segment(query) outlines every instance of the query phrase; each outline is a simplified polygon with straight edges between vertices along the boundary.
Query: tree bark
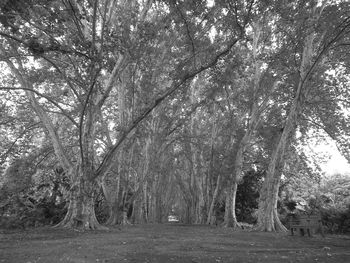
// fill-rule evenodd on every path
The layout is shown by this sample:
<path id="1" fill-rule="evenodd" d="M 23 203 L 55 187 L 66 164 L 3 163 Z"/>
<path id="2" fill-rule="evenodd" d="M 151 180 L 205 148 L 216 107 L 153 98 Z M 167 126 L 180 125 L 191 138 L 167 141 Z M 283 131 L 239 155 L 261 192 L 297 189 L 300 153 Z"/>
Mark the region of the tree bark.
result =
<path id="1" fill-rule="evenodd" d="M 198 147 L 198 131 L 198 126 L 196 114 L 195 116 L 191 116 L 190 131 L 191 136 L 195 139 L 190 142 L 191 158 L 191 163 L 192 165 L 190 175 L 190 190 L 192 197 L 192 202 L 191 207 L 192 213 L 193 223 L 198 224 L 204 224 L 204 217 L 203 213 L 205 209 L 204 195 L 203 180 L 203 176 L 200 170 L 200 160 L 204 159 L 201 158 Z M 190 99 L 192 104 L 195 104 L 197 99 L 197 95 L 200 91 L 200 87 L 197 88 L 197 83 L 195 79 L 191 85 L 191 94 Z"/>
<path id="2" fill-rule="evenodd" d="M 235 228 L 240 227 L 240 225 L 237 220 L 235 211 L 236 201 L 236 197 L 238 185 L 242 177 L 243 170 L 244 154 L 248 145 L 250 142 L 252 134 L 256 130 L 262 111 L 265 107 L 268 102 L 268 95 L 259 106 L 259 104 L 257 95 L 259 90 L 259 84 L 261 76 L 261 70 L 260 68 L 261 64 L 258 58 L 258 50 L 259 40 L 261 33 L 262 27 L 260 23 L 255 23 L 253 27 L 254 27 L 254 33 L 252 50 L 252 54 L 254 62 L 254 68 L 255 72 L 252 77 L 253 86 L 252 87 L 252 108 L 251 106 L 247 127 L 244 135 L 239 142 L 234 161 L 234 165 L 233 178 L 229 180 L 229 182 L 226 193 L 225 214 L 225 218 L 224 225 L 227 227 L 231 227 Z M 272 85 L 269 94 L 274 89 L 275 85 Z"/>
<path id="3" fill-rule="evenodd" d="M 64 219 L 58 224 L 54 227 L 72 228 L 76 228 L 84 230 L 107 229 L 107 228 L 99 224 L 95 215 L 95 211 L 94 209 L 96 193 L 99 188 L 97 182 L 92 182 L 88 180 L 80 173 L 76 182 L 72 187 L 70 191 L 70 200 L 68 208 L 67 213 Z"/>
<path id="4" fill-rule="evenodd" d="M 235 228 L 239 227 L 239 225 L 236 218 L 235 209 L 235 203 L 237 188 L 237 184 L 233 182 L 229 182 L 229 186 L 227 188 L 225 203 L 225 207 L 224 224 L 223 222 L 224 227 L 231 227 L 235 229 Z"/>
<path id="5" fill-rule="evenodd" d="M 282 159 L 282 154 L 279 161 L 279 169 L 277 169 L 276 174 L 272 177 L 270 176 L 265 179 L 263 186 L 260 193 L 259 204 L 258 217 L 258 221 L 257 228 L 260 230 L 270 232 L 274 231 L 285 232 L 287 231 L 286 227 L 282 224 L 278 216 L 277 207 L 279 186 L 280 180 L 282 174 L 284 161 L 283 163 Z"/>
<path id="6" fill-rule="evenodd" d="M 221 174 L 219 174 L 216 181 L 216 185 L 215 188 L 211 202 L 210 207 L 208 212 L 207 221 L 206 223 L 212 225 L 216 223 L 216 216 L 214 212 L 214 210 L 218 195 L 221 184 Z"/>
<path id="7" fill-rule="evenodd" d="M 185 209 L 185 216 L 183 217 L 183 221 L 188 224 L 191 224 L 192 222 L 192 215 L 193 217 L 192 208 L 193 201 L 192 199 L 192 195 L 189 189 L 190 188 L 189 184 L 188 186 L 184 183 L 184 179 L 179 175 L 177 171 L 174 171 L 173 175 L 174 174 L 176 182 L 179 188 L 182 193 L 182 195 L 185 205 L 184 203 Z"/>
<path id="8" fill-rule="evenodd" d="M 107 182 L 105 178 L 103 182 L 102 183 L 102 187 L 106 201 L 107 201 L 109 212 L 109 216 L 106 222 L 106 225 L 115 225 L 119 223 L 120 223 L 120 208 L 119 210 L 120 204 L 119 196 L 120 190 L 120 170 L 119 168 L 117 173 L 116 178 L 112 178 Z M 112 177 L 112 175 L 108 175 L 106 176 Z M 111 183 L 110 180 L 114 180 Z M 112 185 L 107 185 L 110 184 Z"/>
<path id="9" fill-rule="evenodd" d="M 258 222 L 257 229 L 264 231 L 286 231 L 286 229 L 279 220 L 277 213 L 277 203 L 280 178 L 283 170 L 285 153 L 289 146 L 289 137 L 296 131 L 298 118 L 310 88 L 310 85 L 305 85 L 307 81 L 307 78 L 313 70 L 316 62 L 312 65 L 312 57 L 314 53 L 314 30 L 307 35 L 305 39 L 302 59 L 299 71 L 300 71 L 300 77 L 297 88 L 296 93 L 289 112 L 280 138 L 273 151 L 264 182 L 262 187 L 259 201 L 258 218 Z"/>

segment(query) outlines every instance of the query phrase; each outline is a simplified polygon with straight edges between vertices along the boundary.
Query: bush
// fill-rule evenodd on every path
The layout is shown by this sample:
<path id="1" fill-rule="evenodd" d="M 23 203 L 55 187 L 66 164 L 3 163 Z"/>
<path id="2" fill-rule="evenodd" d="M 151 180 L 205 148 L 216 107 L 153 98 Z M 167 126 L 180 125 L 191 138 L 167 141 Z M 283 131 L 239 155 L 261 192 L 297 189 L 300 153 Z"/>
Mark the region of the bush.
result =
<path id="1" fill-rule="evenodd" d="M 350 232 L 350 205 L 345 209 L 341 209 L 343 210 L 332 208 L 324 208 L 320 210 L 323 222 L 326 228 L 326 229 L 329 233 L 344 234 L 349 234 Z"/>
<path id="2" fill-rule="evenodd" d="M 30 196 L 22 194 L 19 194 L 8 196 L 5 204 L 2 208 L 1 212 L 0 225 L 1 228 L 23 228 L 40 226 L 45 225 L 49 225 L 56 224 L 63 219 L 66 212 L 65 202 L 60 203 L 56 203 L 51 199 L 44 198 L 37 201 L 33 199 Z"/>
<path id="3" fill-rule="evenodd" d="M 236 214 L 238 222 L 244 222 L 252 224 L 256 223 L 256 217 L 254 216 L 255 212 L 258 207 L 259 191 L 261 184 L 261 179 L 263 176 L 264 171 L 249 170 L 251 171 L 246 172 L 241 182 L 238 186 L 236 200 Z"/>

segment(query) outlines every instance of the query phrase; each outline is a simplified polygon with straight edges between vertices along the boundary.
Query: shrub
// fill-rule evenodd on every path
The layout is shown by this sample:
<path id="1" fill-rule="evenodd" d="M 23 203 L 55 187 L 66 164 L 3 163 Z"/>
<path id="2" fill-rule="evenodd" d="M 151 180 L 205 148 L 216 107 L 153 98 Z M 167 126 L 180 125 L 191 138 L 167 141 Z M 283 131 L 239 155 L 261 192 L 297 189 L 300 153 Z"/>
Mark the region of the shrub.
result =
<path id="1" fill-rule="evenodd" d="M 256 217 L 254 215 L 254 213 L 258 207 L 259 190 L 261 183 L 261 179 L 263 176 L 263 171 L 258 171 L 251 170 L 246 172 L 241 182 L 238 187 L 237 191 L 236 204 L 236 214 L 238 222 L 245 222 L 253 225 L 256 221 Z"/>
<path id="2" fill-rule="evenodd" d="M 1 210 L 1 214 L 0 227 L 5 228 L 21 228 L 34 227 L 44 225 L 50 225 L 55 224 L 62 220 L 66 212 L 66 203 L 64 202 L 56 203 L 54 199 L 48 198 L 44 198 L 37 200 L 33 199 L 30 194 L 20 193 L 8 195 Z"/>
<path id="3" fill-rule="evenodd" d="M 344 234 L 350 233 L 350 204 L 346 209 L 324 208 L 320 210 L 323 222 L 325 226 L 327 231 L 331 233 Z"/>

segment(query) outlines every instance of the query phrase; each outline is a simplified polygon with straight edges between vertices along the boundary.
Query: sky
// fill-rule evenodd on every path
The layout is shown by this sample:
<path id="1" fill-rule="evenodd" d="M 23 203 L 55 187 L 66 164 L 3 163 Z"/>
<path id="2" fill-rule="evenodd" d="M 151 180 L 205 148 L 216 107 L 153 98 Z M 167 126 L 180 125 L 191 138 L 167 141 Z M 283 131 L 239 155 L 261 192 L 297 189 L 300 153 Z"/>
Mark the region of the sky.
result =
<path id="1" fill-rule="evenodd" d="M 349 174 L 350 177 L 350 166 L 349 164 L 343 156 L 335 149 L 333 149 L 332 153 L 331 151 L 331 156 L 327 163 L 323 164 L 322 167 L 326 174 L 327 175 L 329 176 L 336 173 L 345 174 Z"/>
<path id="2" fill-rule="evenodd" d="M 334 142 L 331 140 L 320 142 L 310 140 L 306 151 L 310 151 L 310 154 L 320 156 L 319 164 L 322 169 L 325 173 L 326 176 L 331 176 L 336 173 L 347 174 L 350 178 L 350 165 L 345 158 L 341 155 L 336 146 Z"/>

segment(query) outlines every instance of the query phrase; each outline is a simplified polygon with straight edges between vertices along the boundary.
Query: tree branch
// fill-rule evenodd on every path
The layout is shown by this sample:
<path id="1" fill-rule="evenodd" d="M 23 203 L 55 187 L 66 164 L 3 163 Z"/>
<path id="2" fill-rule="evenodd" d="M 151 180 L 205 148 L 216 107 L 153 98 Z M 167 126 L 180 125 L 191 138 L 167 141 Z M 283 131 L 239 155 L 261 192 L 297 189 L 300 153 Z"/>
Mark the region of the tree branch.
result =
<path id="1" fill-rule="evenodd" d="M 94 178 L 96 178 L 108 172 L 111 167 L 113 163 L 113 160 L 120 146 L 128 137 L 135 128 L 159 105 L 167 98 L 170 96 L 189 80 L 193 78 L 202 72 L 212 67 L 217 64 L 218 60 L 229 53 L 233 46 L 238 42 L 240 38 L 236 38 L 230 43 L 221 51 L 220 51 L 213 57 L 211 61 L 190 73 L 185 74 L 180 80 L 174 82 L 174 84 L 160 96 L 137 117 L 127 128 L 121 136 L 119 140 L 114 145 L 107 153 L 95 173 Z"/>
<path id="2" fill-rule="evenodd" d="M 7 65 L 8 65 L 12 72 L 17 78 L 22 87 L 24 88 L 33 108 L 50 135 L 55 151 L 57 157 L 66 171 L 67 171 L 70 176 L 73 176 L 72 171 L 73 173 L 73 166 L 72 162 L 68 159 L 64 149 L 58 136 L 49 117 L 42 108 L 36 99 L 34 95 L 35 94 L 31 84 L 26 78 L 24 74 L 24 70 L 21 61 L 17 59 L 19 70 L 10 60 L 6 60 Z M 0 46 L 1 51 L 6 54 L 6 50 Z"/>
<path id="3" fill-rule="evenodd" d="M 63 109 L 59 104 L 49 97 L 33 89 L 24 87 L 17 88 L 15 87 L 10 87 L 0 86 L 0 90 L 17 90 L 30 91 L 41 97 L 45 99 L 51 103 L 59 109 L 65 117 L 66 117 L 77 127 L 79 126 L 77 122 L 68 114 L 68 112 Z"/>
<path id="4" fill-rule="evenodd" d="M 343 152 L 338 145 L 338 140 L 336 136 L 328 129 L 325 126 L 318 123 L 312 120 L 307 118 L 302 118 L 313 125 L 318 128 L 322 130 L 334 141 L 337 148 L 340 153 L 342 153 Z"/>
<path id="5" fill-rule="evenodd" d="M 57 70 L 59 74 L 61 74 L 66 81 L 69 86 L 80 103 L 82 103 L 82 100 L 81 102 L 80 97 L 77 91 L 67 76 L 57 65 L 57 64 L 47 57 L 48 56 L 43 55 L 42 57 L 48 62 Z"/>
<path id="6" fill-rule="evenodd" d="M 119 77 L 127 63 L 127 61 L 126 56 L 125 56 L 121 54 L 120 55 L 117 62 L 115 64 L 111 74 L 107 82 L 106 87 L 104 91 L 104 93 L 97 103 L 98 107 L 101 108 L 105 101 L 108 97 L 110 93 L 114 86 L 114 81 Z"/>
<path id="7" fill-rule="evenodd" d="M 90 101 L 90 98 L 93 92 L 93 90 L 97 81 L 98 73 L 99 75 L 100 70 L 96 70 L 96 71 L 93 77 L 92 78 L 92 82 L 89 88 L 85 102 L 83 106 L 80 118 L 79 125 L 79 136 L 80 152 L 82 163 L 82 165 L 84 165 L 84 161 L 83 163 L 84 157 L 83 138 L 83 126 L 84 122 L 85 112 Z"/>
<path id="8" fill-rule="evenodd" d="M 15 139 L 11 144 L 7 151 L 0 155 L 0 159 L 6 158 L 6 156 L 10 153 L 12 149 L 20 138 L 21 138 L 29 131 L 33 129 L 39 124 L 42 122 L 38 122 L 36 123 L 35 123 L 31 125 L 18 135 Z"/>

